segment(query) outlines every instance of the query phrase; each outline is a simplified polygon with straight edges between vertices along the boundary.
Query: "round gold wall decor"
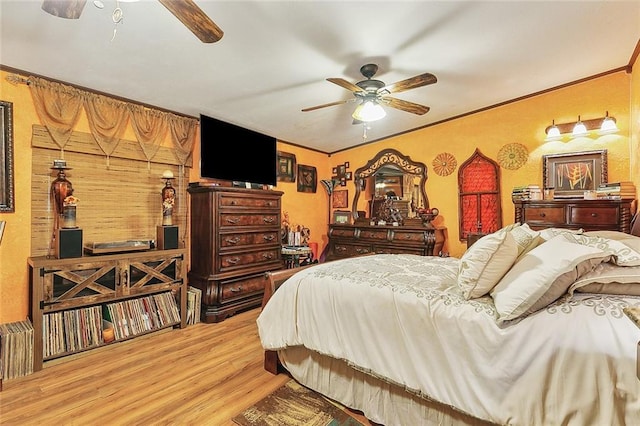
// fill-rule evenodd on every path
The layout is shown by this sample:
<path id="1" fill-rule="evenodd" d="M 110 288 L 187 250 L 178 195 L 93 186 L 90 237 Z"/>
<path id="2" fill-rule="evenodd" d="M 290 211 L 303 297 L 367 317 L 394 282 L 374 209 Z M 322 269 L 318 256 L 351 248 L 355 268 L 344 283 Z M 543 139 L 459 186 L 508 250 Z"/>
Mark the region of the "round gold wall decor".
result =
<path id="1" fill-rule="evenodd" d="M 503 146 L 498 152 L 498 162 L 503 169 L 516 170 L 525 164 L 528 158 L 528 150 L 523 144 L 517 143 L 511 143 Z"/>
<path id="2" fill-rule="evenodd" d="M 457 165 L 457 162 L 455 158 L 452 154 L 444 152 L 437 155 L 434 159 L 432 163 L 433 169 L 438 176 L 447 176 L 451 174 L 455 169 Z"/>

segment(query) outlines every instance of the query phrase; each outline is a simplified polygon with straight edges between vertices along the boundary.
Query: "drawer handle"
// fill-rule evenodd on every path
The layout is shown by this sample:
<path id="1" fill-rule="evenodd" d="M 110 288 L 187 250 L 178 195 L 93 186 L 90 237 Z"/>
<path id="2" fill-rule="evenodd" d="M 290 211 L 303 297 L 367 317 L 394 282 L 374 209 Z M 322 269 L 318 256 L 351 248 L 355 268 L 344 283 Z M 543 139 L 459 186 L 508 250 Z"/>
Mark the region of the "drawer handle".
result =
<path id="1" fill-rule="evenodd" d="M 227 259 L 227 263 L 235 265 L 235 264 L 239 263 L 240 259 L 239 257 L 237 257 L 233 258 Z"/>
<path id="2" fill-rule="evenodd" d="M 230 205 L 234 206 L 237 205 L 237 201 L 235 200 L 231 200 Z"/>
<path id="3" fill-rule="evenodd" d="M 271 201 L 266 201 L 264 204 L 264 206 L 269 207 L 271 207 L 275 204 Z"/>
<path id="4" fill-rule="evenodd" d="M 598 216 L 597 213 L 591 213 L 591 217 L 595 217 L 594 218 Z"/>
<path id="5" fill-rule="evenodd" d="M 240 222 L 241 221 L 237 218 L 226 218 L 226 222 L 232 224 L 236 224 Z"/>
<path id="6" fill-rule="evenodd" d="M 266 241 L 273 241 L 275 239 L 274 235 L 263 235 L 263 239 Z"/>
<path id="7" fill-rule="evenodd" d="M 274 223 L 275 219 L 272 217 L 263 217 L 263 222 L 269 224 L 270 224 Z"/>
<path id="8" fill-rule="evenodd" d="M 240 238 L 236 237 L 234 238 L 226 238 L 225 241 L 229 244 L 234 245 L 240 242 Z"/>
<path id="9" fill-rule="evenodd" d="M 242 287 L 240 286 L 238 287 L 231 287 L 230 290 L 232 293 L 238 293 L 242 291 Z"/>
<path id="10" fill-rule="evenodd" d="M 356 252 L 360 254 L 364 254 L 369 253 L 369 250 L 367 249 L 357 249 Z"/>
<path id="11" fill-rule="evenodd" d="M 545 217 L 547 215 L 543 212 L 542 212 L 538 215 L 541 217 Z"/>
<path id="12" fill-rule="evenodd" d="M 263 259 L 270 260 L 274 259 L 273 258 L 273 253 L 264 253 L 263 255 Z"/>

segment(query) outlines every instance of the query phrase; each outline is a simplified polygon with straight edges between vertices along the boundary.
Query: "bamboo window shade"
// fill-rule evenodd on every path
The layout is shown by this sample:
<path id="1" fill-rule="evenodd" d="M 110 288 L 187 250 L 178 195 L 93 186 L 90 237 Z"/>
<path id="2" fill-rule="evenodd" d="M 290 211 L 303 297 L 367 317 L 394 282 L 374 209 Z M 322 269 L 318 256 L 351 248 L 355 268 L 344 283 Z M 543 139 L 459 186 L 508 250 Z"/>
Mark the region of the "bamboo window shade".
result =
<path id="1" fill-rule="evenodd" d="M 189 181 L 191 155 L 196 135 L 197 119 L 180 116 L 131 104 L 35 77 L 18 81 L 29 85 L 39 117 L 45 126 L 34 124 L 32 134 L 32 215 L 31 256 L 51 255 L 56 210 L 51 200 L 50 185 L 58 173 L 51 169 L 54 159 L 65 159 L 70 170 L 66 173 L 74 188 L 74 196 L 79 197 L 77 224 L 83 231 L 83 242 L 104 242 L 137 239 L 156 239 L 156 226 L 162 224 L 162 202 L 161 191 L 165 184 L 162 175 L 165 170 L 170 170 L 176 178 L 172 181 L 177 195 L 172 224 L 179 226 L 179 241 L 186 246 L 188 207 L 186 187 Z M 90 125 L 91 133 L 80 132 L 73 129 L 77 120 L 78 110 L 84 106 Z M 120 139 L 127 121 L 135 129 L 136 141 Z M 165 146 L 161 143 L 169 129 L 172 146 Z"/>

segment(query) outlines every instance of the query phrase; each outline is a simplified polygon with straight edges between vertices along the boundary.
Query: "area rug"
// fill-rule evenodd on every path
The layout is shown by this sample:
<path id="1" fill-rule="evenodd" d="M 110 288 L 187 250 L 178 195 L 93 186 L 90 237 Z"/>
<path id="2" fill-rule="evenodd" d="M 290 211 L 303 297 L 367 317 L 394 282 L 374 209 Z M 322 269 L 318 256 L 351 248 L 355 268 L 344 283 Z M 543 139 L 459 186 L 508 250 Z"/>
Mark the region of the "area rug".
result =
<path id="1" fill-rule="evenodd" d="M 346 412 L 317 393 L 299 384 L 292 379 L 284 385 L 239 415 L 231 419 L 237 424 L 243 426 L 358 426 L 364 425 Z"/>

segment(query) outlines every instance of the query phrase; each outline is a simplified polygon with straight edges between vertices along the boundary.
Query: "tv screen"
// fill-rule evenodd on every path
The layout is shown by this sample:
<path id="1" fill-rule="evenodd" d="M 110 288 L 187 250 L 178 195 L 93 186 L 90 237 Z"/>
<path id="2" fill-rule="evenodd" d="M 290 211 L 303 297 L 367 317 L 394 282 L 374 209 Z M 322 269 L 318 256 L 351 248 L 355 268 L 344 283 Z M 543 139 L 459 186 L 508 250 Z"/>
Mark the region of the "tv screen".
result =
<path id="1" fill-rule="evenodd" d="M 238 182 L 243 186 L 247 183 L 263 185 L 277 185 L 277 151 L 276 138 L 201 114 L 200 119 L 200 177 L 205 178 Z"/>

